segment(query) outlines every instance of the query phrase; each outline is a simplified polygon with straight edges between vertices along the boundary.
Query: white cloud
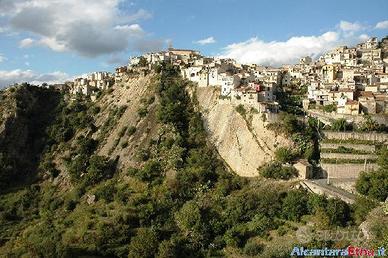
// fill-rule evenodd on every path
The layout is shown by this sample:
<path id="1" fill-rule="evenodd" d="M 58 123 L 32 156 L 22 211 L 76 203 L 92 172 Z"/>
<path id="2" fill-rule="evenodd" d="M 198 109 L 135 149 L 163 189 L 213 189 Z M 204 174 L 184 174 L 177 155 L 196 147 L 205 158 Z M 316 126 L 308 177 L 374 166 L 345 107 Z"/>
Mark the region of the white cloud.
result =
<path id="1" fill-rule="evenodd" d="M 144 36 L 145 33 L 139 24 L 132 24 L 130 25 L 117 25 L 115 28 L 116 30 L 131 34 L 134 36 L 140 36 L 138 37 Z"/>
<path id="2" fill-rule="evenodd" d="M 277 66 L 279 65 L 296 62 L 300 57 L 307 56 L 311 56 L 316 57 L 323 52 L 328 50 L 337 45 L 339 40 L 339 33 L 330 31 L 318 36 L 305 36 L 293 37 L 285 41 L 276 41 L 266 42 L 256 37 L 243 42 L 231 44 L 224 48 L 224 50 L 221 56 L 229 58 L 233 58 L 242 63 L 254 63 Z"/>
<path id="3" fill-rule="evenodd" d="M 30 38 L 26 38 L 22 40 L 19 43 L 19 47 L 23 48 L 27 48 L 33 46 L 35 42 L 36 41 Z"/>
<path id="4" fill-rule="evenodd" d="M 388 29 L 388 20 L 383 21 L 379 22 L 378 22 L 375 27 L 375 29 Z"/>
<path id="5" fill-rule="evenodd" d="M 210 37 L 196 41 L 195 43 L 200 45 L 204 45 L 216 43 L 216 39 L 215 41 L 214 37 L 210 36 L 212 37 Z"/>
<path id="6" fill-rule="evenodd" d="M 344 31 L 347 32 L 354 32 L 362 30 L 364 28 L 360 23 L 356 22 L 352 23 L 347 21 L 340 21 L 339 28 Z"/>
<path id="7" fill-rule="evenodd" d="M 17 83 L 28 82 L 34 84 L 39 85 L 45 82 L 50 84 L 63 82 L 69 79 L 69 76 L 63 72 L 57 71 L 50 73 L 46 73 L 40 74 L 35 72 L 31 70 L 25 70 L 17 69 L 8 71 L 4 70 L 0 70 L 0 88 L 8 86 Z"/>
<path id="8" fill-rule="evenodd" d="M 8 59 L 0 53 L 0 63 L 5 61 Z"/>
<path id="9" fill-rule="evenodd" d="M 365 34 L 362 34 L 358 36 L 359 40 L 363 42 L 364 42 L 371 38 L 369 35 Z"/>
<path id="10" fill-rule="evenodd" d="M 118 53 L 136 45 L 138 40 L 149 41 L 153 44 L 152 39 L 148 39 L 146 34 L 137 22 L 138 21 L 151 18 L 152 14 L 145 10 L 141 9 L 135 12 L 130 13 L 119 8 L 123 0 L 65 0 L 0 0 L 0 16 L 5 17 L 11 29 L 15 31 L 22 31 L 31 33 L 34 37 L 25 39 L 20 42 L 20 47 L 44 46 L 58 52 L 69 51 L 76 52 L 84 56 L 88 56 L 92 57 L 105 54 Z"/>
<path id="11" fill-rule="evenodd" d="M 336 26 L 336 30 L 326 32 L 320 35 L 302 36 L 296 36 L 284 41 L 265 41 L 257 37 L 252 38 L 248 40 L 231 44 L 223 48 L 219 56 L 223 57 L 236 59 L 239 63 L 253 63 L 265 65 L 278 66 L 286 64 L 296 63 L 301 57 L 308 56 L 315 58 L 332 49 L 338 46 L 343 45 L 351 46 L 362 41 L 365 41 L 370 37 L 366 34 L 361 34 L 361 32 L 369 29 L 356 22 L 353 23 L 342 21 Z"/>

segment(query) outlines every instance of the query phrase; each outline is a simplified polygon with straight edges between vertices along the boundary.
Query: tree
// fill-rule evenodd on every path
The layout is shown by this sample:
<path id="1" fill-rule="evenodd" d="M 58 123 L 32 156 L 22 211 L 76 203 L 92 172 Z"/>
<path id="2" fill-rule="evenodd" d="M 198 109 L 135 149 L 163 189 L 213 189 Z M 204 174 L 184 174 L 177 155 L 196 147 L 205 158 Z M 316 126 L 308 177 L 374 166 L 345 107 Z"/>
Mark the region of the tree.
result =
<path id="1" fill-rule="evenodd" d="M 285 113 L 283 113 L 281 118 L 283 122 L 282 122 L 286 131 L 288 134 L 292 134 L 299 131 L 300 127 L 299 122 L 296 116 L 291 114 Z"/>
<path id="2" fill-rule="evenodd" d="M 328 202 L 326 208 L 326 214 L 328 215 L 330 224 L 336 226 L 346 226 L 347 223 L 350 219 L 350 209 L 348 205 L 343 201 L 339 199 L 328 199 Z"/>
<path id="3" fill-rule="evenodd" d="M 347 119 L 341 118 L 339 119 L 337 119 L 332 123 L 331 128 L 335 131 L 345 131 L 349 129 L 350 129 L 350 128 L 346 120 Z"/>
<path id="4" fill-rule="evenodd" d="M 281 163 L 277 162 L 272 162 L 265 165 L 259 169 L 261 175 L 266 178 L 282 179 L 285 180 L 289 179 L 297 175 L 297 171 L 294 167 L 290 166 L 283 166 Z"/>
<path id="5" fill-rule="evenodd" d="M 277 160 L 282 163 L 288 163 L 292 161 L 296 158 L 296 154 L 293 152 L 291 148 L 283 147 L 278 147 L 275 152 L 275 156 L 276 160 Z"/>
<path id="6" fill-rule="evenodd" d="M 388 196 L 388 181 L 387 170 L 379 168 L 379 170 L 370 172 L 362 172 L 358 179 L 356 183 L 356 190 L 360 193 L 368 196 L 380 201 L 385 201 Z"/>
<path id="7" fill-rule="evenodd" d="M 376 201 L 363 197 L 360 196 L 356 198 L 356 202 L 353 204 L 354 212 L 354 218 L 357 224 L 359 224 L 365 221 L 366 217 L 372 209 L 374 209 L 378 204 Z"/>
<path id="8" fill-rule="evenodd" d="M 175 214 L 175 220 L 177 225 L 185 236 L 188 236 L 200 231 L 201 223 L 201 213 L 200 208 L 196 202 L 194 201 L 190 201 L 185 203 L 181 209 Z"/>
<path id="9" fill-rule="evenodd" d="M 149 64 L 148 63 L 147 59 L 142 56 L 141 55 L 138 65 L 141 67 L 145 67 Z"/>
<path id="10" fill-rule="evenodd" d="M 387 170 L 388 172 L 388 148 L 386 147 L 382 147 L 380 150 L 380 151 L 377 162 L 381 169 Z"/>
<path id="11" fill-rule="evenodd" d="M 364 120 L 359 126 L 359 130 L 362 131 L 378 131 L 380 127 L 378 123 L 374 120 L 373 119 L 370 115 L 364 115 Z"/>
<path id="12" fill-rule="evenodd" d="M 90 159 L 89 161 L 89 165 L 87 169 L 84 181 L 85 182 L 89 185 L 91 185 L 95 184 L 99 182 L 103 179 L 106 179 L 112 177 L 115 171 L 115 168 L 113 162 L 106 157 L 102 156 L 93 155 Z"/>
<path id="13" fill-rule="evenodd" d="M 302 216 L 308 213 L 307 203 L 308 201 L 307 197 L 306 192 L 298 190 L 292 190 L 287 193 L 287 196 L 283 199 L 282 212 L 284 218 L 295 221 L 299 221 Z"/>
<path id="14" fill-rule="evenodd" d="M 325 105 L 323 108 L 324 111 L 328 113 L 329 113 L 333 112 L 337 110 L 337 108 L 335 104 L 328 104 L 330 105 Z"/>
<path id="15" fill-rule="evenodd" d="M 153 258 L 157 252 L 158 250 L 158 240 L 157 236 L 155 232 L 148 228 L 139 228 L 135 237 L 132 238 L 130 243 L 129 246 L 129 251 L 128 258 L 136 258 L 140 257 L 147 258 Z"/>

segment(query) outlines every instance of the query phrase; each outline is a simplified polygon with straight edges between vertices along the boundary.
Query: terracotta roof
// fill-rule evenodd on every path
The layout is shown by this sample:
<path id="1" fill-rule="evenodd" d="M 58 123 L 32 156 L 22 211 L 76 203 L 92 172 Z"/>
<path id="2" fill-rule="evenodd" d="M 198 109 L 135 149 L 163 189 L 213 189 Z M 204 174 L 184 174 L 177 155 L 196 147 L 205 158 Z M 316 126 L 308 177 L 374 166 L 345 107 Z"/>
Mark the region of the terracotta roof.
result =
<path id="1" fill-rule="evenodd" d="M 361 91 L 360 94 L 361 97 L 374 97 L 374 94 L 370 91 Z"/>

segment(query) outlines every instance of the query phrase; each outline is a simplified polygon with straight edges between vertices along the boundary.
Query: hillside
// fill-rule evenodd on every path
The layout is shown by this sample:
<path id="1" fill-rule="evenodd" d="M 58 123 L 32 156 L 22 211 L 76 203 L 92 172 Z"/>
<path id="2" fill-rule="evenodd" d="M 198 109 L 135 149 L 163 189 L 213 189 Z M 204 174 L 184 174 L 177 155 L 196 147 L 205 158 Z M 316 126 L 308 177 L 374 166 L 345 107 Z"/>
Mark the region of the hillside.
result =
<path id="1" fill-rule="evenodd" d="M 0 138 L 1 161 L 0 172 L 3 187 L 0 196 L 0 255 L 6 257 L 238 257 L 288 257 L 293 246 L 302 244 L 331 247 L 344 246 L 353 243 L 352 239 L 337 241 L 311 238 L 308 244 L 297 237 L 298 228 L 307 222 L 314 230 L 331 229 L 355 230 L 374 206 L 357 205 L 351 207 L 338 199 L 329 199 L 297 189 L 295 182 L 257 178 L 239 177 L 233 170 L 242 175 L 253 175 L 258 165 L 271 156 L 276 145 L 288 142 L 283 138 L 268 139 L 259 119 L 253 118 L 252 123 L 236 111 L 214 103 L 216 96 L 199 91 L 194 95 L 193 85 L 182 79 L 176 67 L 165 64 L 151 72 L 130 74 L 124 81 L 101 93 L 95 102 L 82 98 L 62 95 L 55 91 L 29 86 L 9 89 L 1 92 L 0 108 L 2 112 Z M 239 159 L 226 155 L 227 145 L 234 152 L 239 149 L 233 136 L 237 132 L 248 146 L 243 148 Z M 373 240 L 373 246 L 382 243 L 386 228 Z M 229 123 L 231 128 L 225 125 L 216 130 L 216 124 Z M 251 139 L 256 143 L 248 145 Z M 225 111 L 225 115 L 216 115 Z M 256 161 L 250 161 L 255 155 Z M 19 164 L 26 170 L 20 170 Z"/>
<path id="2" fill-rule="evenodd" d="M 204 117 L 205 124 L 212 142 L 223 159 L 239 176 L 258 176 L 258 168 L 270 161 L 274 159 L 274 153 L 277 147 L 291 146 L 293 143 L 281 135 L 277 135 L 272 131 L 267 129 L 260 113 L 248 110 L 245 116 L 236 111 L 236 107 L 230 104 L 228 100 L 222 101 L 219 100 L 220 93 L 218 89 L 212 87 L 198 88 L 197 93 L 198 100 Z"/>
<path id="3" fill-rule="evenodd" d="M 55 110 L 59 103 L 61 98 L 59 93 L 48 90 L 35 87 L 21 87 L 16 89 L 14 88 L 4 91 L 0 91 L 0 155 L 0 186 L 2 190 L 10 185 L 14 185 L 18 182 L 22 182 L 33 178 L 39 162 L 39 157 L 48 143 L 48 139 L 46 134 L 46 130 L 53 121 L 55 117 Z"/>

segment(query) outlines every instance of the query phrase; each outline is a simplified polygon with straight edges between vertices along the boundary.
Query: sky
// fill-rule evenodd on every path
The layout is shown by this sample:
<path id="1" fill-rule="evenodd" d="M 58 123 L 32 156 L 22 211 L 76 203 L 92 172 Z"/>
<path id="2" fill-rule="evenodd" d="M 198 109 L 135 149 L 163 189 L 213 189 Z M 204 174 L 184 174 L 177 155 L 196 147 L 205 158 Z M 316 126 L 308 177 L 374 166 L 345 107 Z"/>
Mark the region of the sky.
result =
<path id="1" fill-rule="evenodd" d="M 0 0 L 0 88 L 13 83 L 26 81 L 38 84 L 44 82 L 53 83 L 71 79 L 77 76 L 95 71 L 114 71 L 115 67 L 127 64 L 129 56 L 136 56 L 143 53 L 167 49 L 170 44 L 174 47 L 200 50 L 203 55 L 234 58 L 241 63 L 254 63 L 275 66 L 297 62 L 299 58 L 307 55 L 316 58 L 323 53 L 339 45 L 351 46 L 373 36 L 381 38 L 388 35 L 388 0 L 327 0 L 323 1 L 311 0 L 297 0 L 293 1 L 281 0 L 198 0 L 194 1 L 182 0 Z"/>

